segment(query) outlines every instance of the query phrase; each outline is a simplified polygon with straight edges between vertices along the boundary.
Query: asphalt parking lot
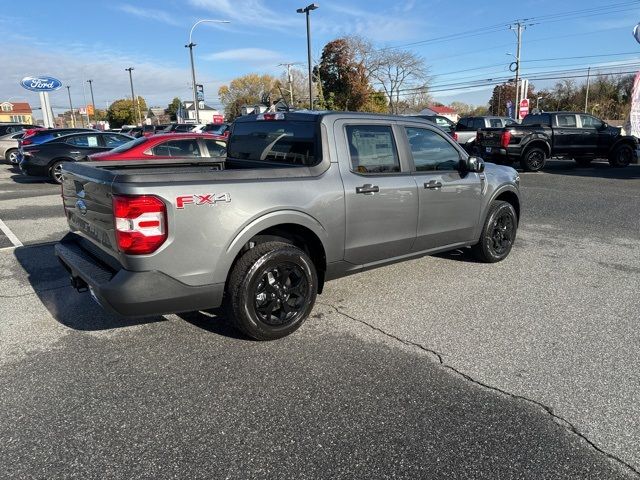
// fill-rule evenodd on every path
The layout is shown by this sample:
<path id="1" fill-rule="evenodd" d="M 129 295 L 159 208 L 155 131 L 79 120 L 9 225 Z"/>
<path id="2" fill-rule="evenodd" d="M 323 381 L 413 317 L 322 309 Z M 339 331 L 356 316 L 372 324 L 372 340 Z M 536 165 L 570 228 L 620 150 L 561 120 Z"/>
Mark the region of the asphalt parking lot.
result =
<path id="1" fill-rule="evenodd" d="M 227 327 L 220 311 L 131 320 L 120 319 L 103 312 L 86 294 L 76 294 L 53 255 L 53 243 L 67 232 L 57 186 L 26 178 L 0 163 L 0 219 L 6 233 L 0 233 L 0 463 L 7 478 L 495 478 L 637 478 L 640 467 L 640 183 L 640 166 L 613 170 L 603 163 L 580 169 L 571 162 L 553 161 L 544 173 L 522 174 L 523 215 L 515 249 L 506 261 L 492 266 L 473 262 L 465 252 L 454 252 L 395 265 L 329 283 L 310 319 L 295 335 L 271 343 L 250 342 Z"/>

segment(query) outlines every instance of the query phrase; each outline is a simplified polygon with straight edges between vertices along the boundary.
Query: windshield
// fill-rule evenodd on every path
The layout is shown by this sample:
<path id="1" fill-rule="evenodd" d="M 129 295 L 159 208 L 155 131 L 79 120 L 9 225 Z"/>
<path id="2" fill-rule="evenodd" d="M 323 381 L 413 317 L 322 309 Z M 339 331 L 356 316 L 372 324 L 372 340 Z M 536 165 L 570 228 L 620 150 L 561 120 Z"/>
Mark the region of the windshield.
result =
<path id="1" fill-rule="evenodd" d="M 288 121 L 284 120 L 258 121 L 236 123 L 229 141 L 227 152 L 229 157 L 238 159 L 274 162 L 302 166 L 312 166 L 318 163 L 315 140 L 316 136 L 315 127 L 315 122 Z"/>
<path id="2" fill-rule="evenodd" d="M 123 144 L 118 147 L 115 148 L 110 152 L 119 153 L 125 152 L 138 145 L 147 141 L 147 137 L 141 137 L 130 141 Z"/>

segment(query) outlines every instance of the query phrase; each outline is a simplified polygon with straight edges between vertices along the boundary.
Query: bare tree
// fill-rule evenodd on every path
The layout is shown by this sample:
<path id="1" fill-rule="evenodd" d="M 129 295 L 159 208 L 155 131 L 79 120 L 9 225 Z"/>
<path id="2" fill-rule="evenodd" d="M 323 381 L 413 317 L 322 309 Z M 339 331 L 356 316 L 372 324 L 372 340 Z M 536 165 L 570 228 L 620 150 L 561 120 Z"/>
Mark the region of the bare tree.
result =
<path id="1" fill-rule="evenodd" d="M 398 114 L 402 106 L 401 97 L 406 93 L 419 91 L 425 93 L 428 87 L 428 70 L 423 58 L 410 51 L 386 49 L 376 52 L 372 57 L 368 68 L 371 81 L 376 86 L 381 87 L 389 101 L 390 113 Z"/>

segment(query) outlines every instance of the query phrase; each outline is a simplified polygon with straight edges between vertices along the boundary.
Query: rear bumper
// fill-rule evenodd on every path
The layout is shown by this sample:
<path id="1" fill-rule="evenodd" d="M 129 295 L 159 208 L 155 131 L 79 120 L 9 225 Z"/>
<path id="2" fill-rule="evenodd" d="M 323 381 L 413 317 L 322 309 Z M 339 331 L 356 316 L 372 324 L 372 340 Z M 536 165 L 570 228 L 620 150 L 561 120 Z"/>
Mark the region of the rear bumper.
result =
<path id="1" fill-rule="evenodd" d="M 105 308 L 118 314 L 126 316 L 145 316 L 199 310 L 221 306 L 225 284 L 211 284 L 199 286 L 187 285 L 161 272 L 155 271 L 134 272 L 122 268 L 114 258 L 109 256 L 83 237 L 69 232 L 55 247 L 55 254 L 71 276 L 72 284 L 78 288 L 86 285 L 98 303 Z"/>
<path id="2" fill-rule="evenodd" d="M 479 155 L 486 161 L 494 163 L 498 163 L 503 162 L 506 160 L 515 160 L 514 156 L 509 154 L 509 152 L 504 148 L 500 147 L 487 147 L 481 146 L 483 147 L 479 147 Z M 488 148 L 491 150 L 487 151 Z"/>

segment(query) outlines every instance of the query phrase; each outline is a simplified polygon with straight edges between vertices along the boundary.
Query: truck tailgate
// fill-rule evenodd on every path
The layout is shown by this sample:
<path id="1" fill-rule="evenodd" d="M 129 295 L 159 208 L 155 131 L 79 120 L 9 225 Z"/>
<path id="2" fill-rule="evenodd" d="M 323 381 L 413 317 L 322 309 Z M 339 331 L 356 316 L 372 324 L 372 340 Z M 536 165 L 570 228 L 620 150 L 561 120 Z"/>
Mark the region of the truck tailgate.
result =
<path id="1" fill-rule="evenodd" d="M 118 254 L 115 236 L 112 203 L 111 187 L 110 183 L 88 178 L 68 171 L 64 173 L 62 185 L 62 194 L 65 213 L 71 230 L 80 232 L 92 240 L 104 250 L 114 255 Z"/>
<path id="2" fill-rule="evenodd" d="M 485 128 L 478 131 L 477 142 L 480 147 L 501 147 L 501 136 L 504 130 L 503 128 Z"/>

